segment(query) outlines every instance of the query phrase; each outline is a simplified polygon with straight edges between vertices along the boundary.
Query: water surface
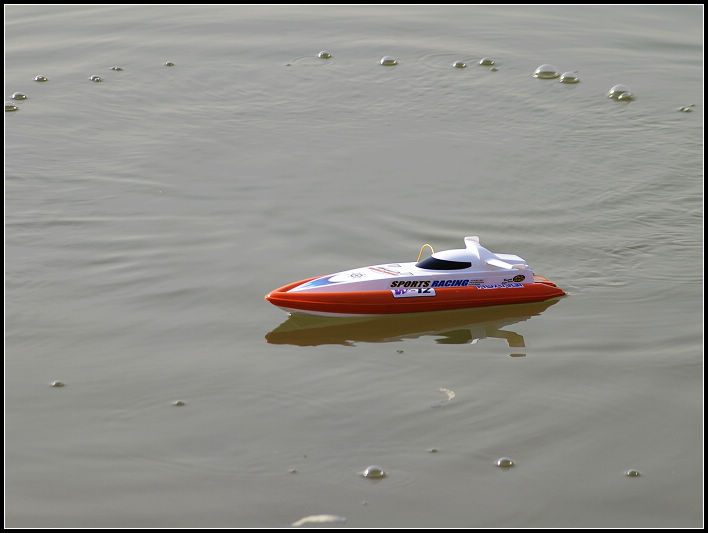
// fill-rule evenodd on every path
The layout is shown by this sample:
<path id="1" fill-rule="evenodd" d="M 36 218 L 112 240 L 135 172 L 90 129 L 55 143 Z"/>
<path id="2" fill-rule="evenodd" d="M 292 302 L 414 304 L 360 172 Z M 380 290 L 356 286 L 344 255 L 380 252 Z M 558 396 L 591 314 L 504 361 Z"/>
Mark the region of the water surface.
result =
<path id="1" fill-rule="evenodd" d="M 5 100 L 19 109 L 5 114 L 5 522 L 11 527 L 286 527 L 310 515 L 332 515 L 347 527 L 701 527 L 703 522 L 703 49 L 702 6 L 14 6 L 5 7 Z M 464 235 L 476 235 L 493 251 L 518 254 L 569 294 L 546 307 L 349 323 L 292 319 L 263 300 L 263 294 L 288 282 L 370 264 L 414 260 L 423 242 L 439 250 L 462 247 Z M 533 77 L 544 63 L 579 75 L 579 84 Z M 606 96 L 619 83 L 630 88 L 636 99 L 622 103 Z M 387 472 L 383 480 L 360 476 L 372 464 Z M 513 468 L 497 468 L 499 458 L 513 459 Z M 379 64 L 386 55 L 398 60 L 394 67 Z M 478 62 L 494 57 L 494 71 Z"/>

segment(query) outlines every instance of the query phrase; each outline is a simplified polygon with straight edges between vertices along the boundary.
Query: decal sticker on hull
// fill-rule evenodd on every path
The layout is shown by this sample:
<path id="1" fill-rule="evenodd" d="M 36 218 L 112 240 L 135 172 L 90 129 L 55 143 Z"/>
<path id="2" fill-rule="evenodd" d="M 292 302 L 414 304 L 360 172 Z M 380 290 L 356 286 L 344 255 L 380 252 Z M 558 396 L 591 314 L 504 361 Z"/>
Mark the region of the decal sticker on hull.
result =
<path id="1" fill-rule="evenodd" d="M 435 290 L 431 288 L 427 288 L 407 289 L 395 289 L 391 290 L 392 295 L 396 298 L 419 297 L 435 296 Z"/>
<path id="2" fill-rule="evenodd" d="M 470 284 L 470 280 L 466 279 L 459 279 L 455 280 L 437 280 L 432 282 L 432 287 L 465 287 Z"/>
<path id="3" fill-rule="evenodd" d="M 415 281 L 410 280 L 406 281 L 395 281 L 391 282 L 390 287 L 393 288 L 399 287 L 404 288 L 425 288 L 430 286 L 431 282 L 429 281 Z"/>
<path id="4" fill-rule="evenodd" d="M 301 285 L 297 289 L 311 288 L 315 287 L 324 286 L 337 283 L 329 280 L 334 276 L 322 276 L 324 277 L 317 278 Z"/>
<path id="5" fill-rule="evenodd" d="M 483 280 L 475 279 L 446 279 L 441 280 L 418 280 L 396 281 L 391 282 L 390 287 L 393 288 L 399 287 L 400 288 L 424 288 L 429 287 L 433 288 L 438 287 L 465 287 L 473 285 L 479 285 L 483 284 Z"/>
<path id="6" fill-rule="evenodd" d="M 524 286 L 523 284 L 519 283 L 505 283 L 503 284 L 495 284 L 481 285 L 477 287 L 480 289 L 492 289 L 505 288 L 503 289 L 510 288 L 523 288 Z"/>

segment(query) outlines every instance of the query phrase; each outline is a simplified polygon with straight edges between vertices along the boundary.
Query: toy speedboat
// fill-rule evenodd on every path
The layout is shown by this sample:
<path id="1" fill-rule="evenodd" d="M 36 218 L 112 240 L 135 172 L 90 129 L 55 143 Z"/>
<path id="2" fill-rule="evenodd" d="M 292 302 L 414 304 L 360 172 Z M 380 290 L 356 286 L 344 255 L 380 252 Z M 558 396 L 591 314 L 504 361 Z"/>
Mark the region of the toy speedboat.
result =
<path id="1" fill-rule="evenodd" d="M 372 316 L 447 310 L 522 303 L 538 302 L 565 295 L 563 291 L 546 278 L 534 275 L 524 260 L 516 255 L 496 254 L 481 246 L 477 236 L 467 236 L 464 240 L 466 248 L 437 252 L 420 262 L 420 257 L 427 244 L 422 247 L 417 262 L 383 264 L 363 267 L 295 282 L 276 289 L 265 296 L 266 300 L 288 312 L 330 316 Z"/>

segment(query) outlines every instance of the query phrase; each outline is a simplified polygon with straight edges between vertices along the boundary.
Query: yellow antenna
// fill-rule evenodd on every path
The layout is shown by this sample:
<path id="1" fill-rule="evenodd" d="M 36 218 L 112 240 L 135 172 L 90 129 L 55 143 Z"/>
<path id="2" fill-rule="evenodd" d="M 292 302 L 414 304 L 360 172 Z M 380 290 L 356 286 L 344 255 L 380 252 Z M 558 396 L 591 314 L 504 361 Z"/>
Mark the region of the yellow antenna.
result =
<path id="1" fill-rule="evenodd" d="M 431 253 L 435 253 L 433 247 L 429 244 L 425 243 L 427 244 L 422 245 L 418 258 L 417 262 L 419 262 L 422 255 L 423 251 L 425 248 L 426 247 L 430 248 L 431 252 Z"/>

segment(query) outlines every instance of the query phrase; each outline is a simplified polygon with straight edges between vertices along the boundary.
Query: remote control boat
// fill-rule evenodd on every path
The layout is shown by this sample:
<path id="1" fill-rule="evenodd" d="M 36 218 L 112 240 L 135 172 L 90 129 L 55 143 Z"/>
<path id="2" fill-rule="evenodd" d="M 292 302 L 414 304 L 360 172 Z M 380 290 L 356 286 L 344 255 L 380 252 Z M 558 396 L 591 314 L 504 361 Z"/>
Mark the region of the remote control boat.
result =
<path id="1" fill-rule="evenodd" d="M 547 278 L 535 275 L 523 259 L 515 255 L 494 253 L 480 245 L 478 236 L 469 236 L 464 238 L 465 248 L 437 252 L 421 261 L 422 252 L 428 244 L 422 246 L 417 262 L 391 263 L 363 267 L 295 282 L 276 289 L 265 296 L 266 300 L 288 312 L 330 316 L 373 316 L 448 310 L 545 301 L 566 294 Z"/>

